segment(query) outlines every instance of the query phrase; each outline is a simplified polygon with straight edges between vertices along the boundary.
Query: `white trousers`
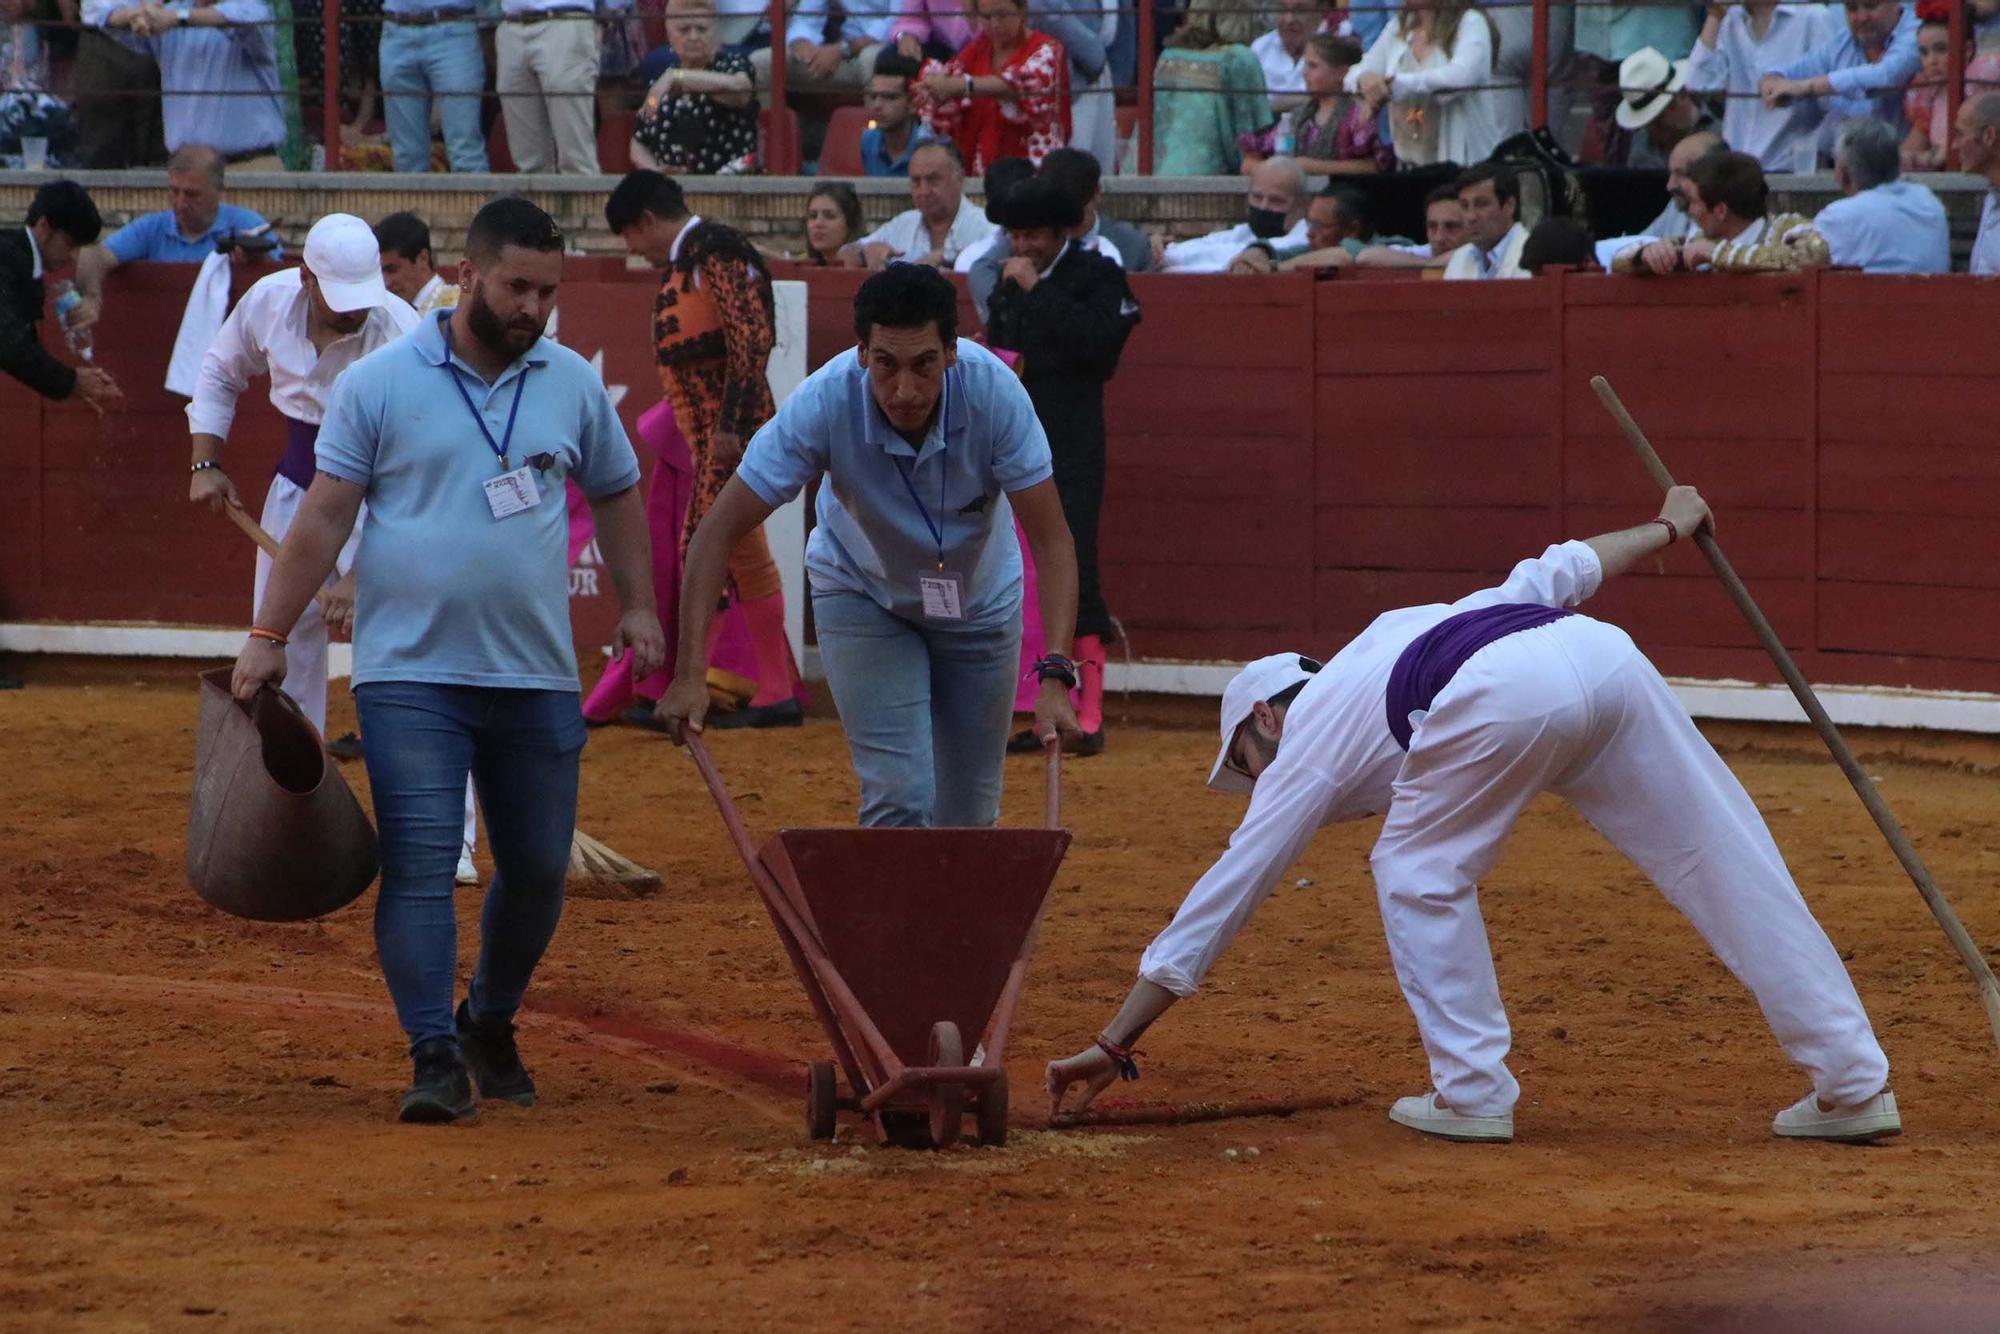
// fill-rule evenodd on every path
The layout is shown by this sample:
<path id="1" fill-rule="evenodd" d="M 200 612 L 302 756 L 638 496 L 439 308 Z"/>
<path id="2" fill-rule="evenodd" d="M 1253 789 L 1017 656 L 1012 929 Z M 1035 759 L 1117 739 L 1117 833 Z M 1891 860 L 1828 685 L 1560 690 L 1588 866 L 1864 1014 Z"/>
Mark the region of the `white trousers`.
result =
<path id="1" fill-rule="evenodd" d="M 1666 683 L 1621 630 L 1579 615 L 1500 639 L 1469 658 L 1416 729 L 1372 861 L 1387 938 L 1399 982 L 1417 1020 L 1436 1089 L 1447 1105 L 1464 1114 L 1493 1117 L 1511 1112 L 1520 1091 L 1505 1062 L 1511 1037 L 1477 900 L 1476 882 L 1491 869 L 1522 810 L 1544 789 L 1559 793 L 1647 875 L 1753 994 L 1773 1032 L 1828 1104 L 1854 1104 L 1886 1087 L 1888 1065 L 1841 959 L 1803 900 L 1751 798 L 1693 724 Z"/>
<path id="2" fill-rule="evenodd" d="M 327 725 L 329 632 L 318 600 L 309 604 L 290 633 L 285 649 L 286 675 L 283 687 L 323 736 Z M 269 536 L 282 543 L 302 503 L 306 491 L 285 476 L 273 476 L 259 520 Z M 335 571 L 326 581 L 329 586 L 352 568 L 362 526 L 360 517 L 337 557 Z M 262 604 L 272 565 L 271 558 L 260 549 L 255 562 L 252 614 L 253 620 Z M 463 840 L 468 849 L 475 845 L 476 807 L 472 783 L 467 783 Z"/>

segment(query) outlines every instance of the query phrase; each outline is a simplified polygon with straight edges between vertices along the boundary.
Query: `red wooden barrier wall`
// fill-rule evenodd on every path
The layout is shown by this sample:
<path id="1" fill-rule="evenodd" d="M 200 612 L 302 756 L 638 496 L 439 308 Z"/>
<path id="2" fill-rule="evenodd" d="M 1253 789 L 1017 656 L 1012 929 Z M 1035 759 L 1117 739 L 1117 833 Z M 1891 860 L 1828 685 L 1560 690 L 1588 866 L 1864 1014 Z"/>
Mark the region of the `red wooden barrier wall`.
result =
<path id="1" fill-rule="evenodd" d="M 1609 375 L 1673 467 L 1717 502 L 1725 545 L 1814 680 L 2000 691 L 2000 458 L 1990 441 L 2000 410 L 2000 365 L 1991 352 L 2000 284 L 1825 274 L 1766 279 L 1637 280 L 1570 276 L 1504 285 L 1136 277 L 1145 316 L 1107 398 L 1113 437 L 1103 539 L 1106 592 L 1141 657 L 1236 659 L 1288 645 L 1328 653 L 1386 605 L 1458 595 L 1561 536 L 1589 534 L 1650 513 L 1651 487 L 1586 386 L 1591 374 Z M 185 270 L 121 270 L 100 357 L 125 383 L 133 401 L 105 422 L 0 382 L 0 462 L 15 481 L 0 528 L 0 619 L 135 620 L 239 624 L 248 608 L 249 557 L 239 535 L 185 503 L 186 429 L 177 402 L 158 388 L 184 295 Z M 1773 680 L 1736 614 L 1692 550 L 1682 547 L 1651 572 L 1614 584 L 1590 609 L 1630 628 L 1667 672 Z M 572 261 L 561 302 L 560 338 L 587 356 L 600 353 L 628 423 L 657 396 L 646 334 L 652 284 L 613 261 Z M 850 299 L 860 274 L 779 267 L 810 282 L 809 364 L 852 346 Z M 229 449 L 232 476 L 259 496 L 277 452 L 276 428 L 259 390 L 249 394 Z M 609 588 L 577 602 L 581 620 L 600 623 Z"/>

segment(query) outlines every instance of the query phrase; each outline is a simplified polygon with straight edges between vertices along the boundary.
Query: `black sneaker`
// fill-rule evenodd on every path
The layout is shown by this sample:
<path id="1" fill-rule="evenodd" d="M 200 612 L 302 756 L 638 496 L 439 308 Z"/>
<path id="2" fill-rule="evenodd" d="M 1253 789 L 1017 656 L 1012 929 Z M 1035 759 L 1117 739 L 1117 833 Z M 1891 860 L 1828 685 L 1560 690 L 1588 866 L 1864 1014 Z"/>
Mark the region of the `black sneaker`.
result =
<path id="1" fill-rule="evenodd" d="M 536 1100 L 535 1084 L 519 1058 L 512 1020 L 475 1021 L 469 1011 L 469 999 L 460 1003 L 455 1015 L 459 1045 L 482 1098 L 509 1102 L 522 1107 L 532 1107 Z"/>
<path id="2" fill-rule="evenodd" d="M 1072 756 L 1087 757 L 1101 754 L 1105 747 L 1105 736 L 1102 728 L 1095 732 L 1081 733 L 1076 740 L 1065 746 L 1065 753 Z"/>
<path id="3" fill-rule="evenodd" d="M 800 727 L 804 721 L 802 709 L 796 699 L 785 699 L 766 706 L 748 706 L 730 711 L 710 711 L 705 722 L 705 727 L 721 730 L 743 728 Z"/>
<path id="4" fill-rule="evenodd" d="M 1011 735 L 1005 748 L 1008 754 L 1038 754 L 1044 750 L 1043 744 L 1032 728 L 1025 728 Z"/>
<path id="5" fill-rule="evenodd" d="M 348 761 L 362 759 L 364 752 L 363 744 L 360 737 L 351 731 L 326 744 L 327 752 L 339 761 Z"/>
<path id="6" fill-rule="evenodd" d="M 452 1038 L 437 1037 L 423 1040 L 412 1047 L 414 1071 L 412 1086 L 401 1102 L 398 1119 L 407 1123 L 448 1123 L 475 1117 L 477 1109 L 472 1097 L 466 1066 Z"/>

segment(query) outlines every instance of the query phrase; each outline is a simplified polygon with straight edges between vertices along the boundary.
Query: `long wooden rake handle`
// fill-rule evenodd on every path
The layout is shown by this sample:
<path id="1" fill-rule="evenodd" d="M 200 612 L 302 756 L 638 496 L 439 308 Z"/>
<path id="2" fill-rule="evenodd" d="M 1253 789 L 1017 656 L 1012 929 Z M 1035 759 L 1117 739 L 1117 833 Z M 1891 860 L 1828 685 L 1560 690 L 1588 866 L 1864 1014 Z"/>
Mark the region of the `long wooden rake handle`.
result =
<path id="1" fill-rule="evenodd" d="M 1849 781 L 1977 985 L 1996 1043 L 2000 1048 L 2000 985 L 1985 957 L 1937 885 L 1910 840 L 1841 735 L 1797 665 L 1710 533 L 1700 530 L 1693 537 Z M 1604 376 L 1593 377 L 1590 385 L 1622 430 L 1648 472 L 1664 490 L 1675 486 L 1674 478 Z"/>
<path id="2" fill-rule="evenodd" d="M 1046 758 L 1045 781 L 1045 827 L 1051 829 L 1062 828 L 1061 779 L 1061 740 L 1057 737 L 1043 742 Z"/>
<path id="3" fill-rule="evenodd" d="M 275 562 L 281 544 L 266 531 L 257 520 L 248 515 L 246 511 L 233 504 L 224 504 L 223 509 L 228 518 L 266 554 Z M 326 590 L 322 589 L 314 595 L 314 601 L 324 604 L 327 596 Z"/>
<path id="4" fill-rule="evenodd" d="M 281 545 L 261 525 L 244 510 L 233 504 L 224 504 L 223 509 L 228 518 L 263 551 L 275 561 Z"/>

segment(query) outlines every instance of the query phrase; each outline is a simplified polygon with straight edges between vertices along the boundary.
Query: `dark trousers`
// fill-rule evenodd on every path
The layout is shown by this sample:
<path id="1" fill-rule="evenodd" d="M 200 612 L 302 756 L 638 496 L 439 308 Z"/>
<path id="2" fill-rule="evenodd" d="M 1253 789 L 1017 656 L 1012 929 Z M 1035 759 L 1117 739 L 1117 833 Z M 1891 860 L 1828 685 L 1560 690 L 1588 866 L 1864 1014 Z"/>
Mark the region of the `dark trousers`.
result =
<path id="1" fill-rule="evenodd" d="M 79 125 L 78 157 L 83 168 L 110 169 L 159 165 L 165 161 L 159 67 L 151 57 L 131 51 L 100 31 L 85 28 L 81 33 L 73 76 L 75 91 L 73 103 Z"/>
<path id="2" fill-rule="evenodd" d="M 1104 491 L 1106 462 L 1102 433 L 1073 437 L 1059 433 L 1051 435 L 1053 478 L 1075 548 L 1078 587 L 1075 635 L 1111 638 L 1115 630 L 1101 591 L 1098 564 L 1098 526 Z"/>

